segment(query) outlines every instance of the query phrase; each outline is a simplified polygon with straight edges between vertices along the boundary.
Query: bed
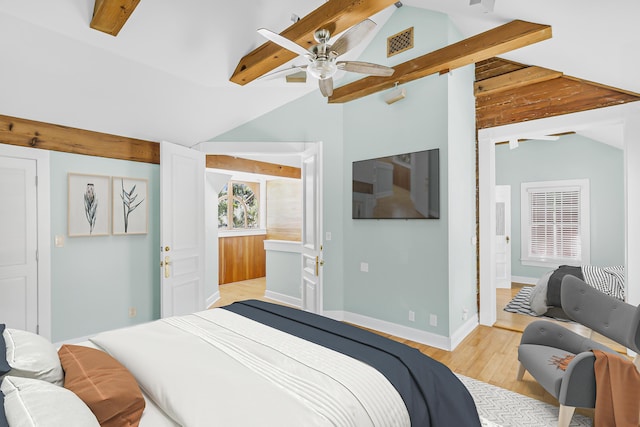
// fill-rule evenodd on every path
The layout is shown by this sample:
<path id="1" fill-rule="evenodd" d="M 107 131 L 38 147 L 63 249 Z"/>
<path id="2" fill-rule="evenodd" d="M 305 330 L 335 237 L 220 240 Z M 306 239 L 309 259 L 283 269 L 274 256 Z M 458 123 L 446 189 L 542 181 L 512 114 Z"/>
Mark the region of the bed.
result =
<path id="1" fill-rule="evenodd" d="M 255 300 L 236 302 L 229 306 L 101 333 L 80 345 L 37 351 L 38 359 L 48 359 L 35 368 L 26 363 L 31 372 L 21 372 L 15 357 L 7 357 L 16 367 L 8 372 L 1 384 L 9 421 L 11 405 L 24 382 L 34 381 L 46 389 L 36 401 L 42 401 L 43 393 L 66 391 L 80 379 L 94 387 L 100 380 L 115 393 L 131 388 L 135 397 L 122 398 L 123 415 L 111 404 L 104 408 L 104 398 L 98 399 L 109 419 L 98 424 L 90 416 L 96 402 L 87 403 L 91 413 L 85 414 L 81 390 L 70 393 L 76 396 L 72 413 L 81 413 L 88 421 L 74 421 L 73 426 L 95 426 L 139 425 L 143 427 L 232 425 L 237 426 L 446 426 L 480 426 L 481 422 L 473 400 L 467 389 L 447 367 L 410 347 L 358 328 L 307 312 Z M 2 335 L 8 339 L 7 356 L 10 346 L 21 347 L 14 331 Z M 42 348 L 52 345 L 36 335 Z M 116 369 L 118 374 L 110 377 L 106 366 Z M 44 424 L 18 424 L 43 426 L 51 424 L 51 413 Z M 59 371 L 54 367 L 56 357 L 60 360 Z"/>
<path id="2" fill-rule="evenodd" d="M 608 295 L 623 301 L 625 300 L 624 266 L 607 266 L 603 267 L 591 265 L 574 266 L 562 265 L 557 268 L 546 273 L 538 280 L 529 297 L 530 309 L 538 315 L 545 315 L 551 317 L 568 319 L 562 308 L 560 299 L 562 278 L 566 275 L 572 275 L 584 281 L 591 286 Z"/>

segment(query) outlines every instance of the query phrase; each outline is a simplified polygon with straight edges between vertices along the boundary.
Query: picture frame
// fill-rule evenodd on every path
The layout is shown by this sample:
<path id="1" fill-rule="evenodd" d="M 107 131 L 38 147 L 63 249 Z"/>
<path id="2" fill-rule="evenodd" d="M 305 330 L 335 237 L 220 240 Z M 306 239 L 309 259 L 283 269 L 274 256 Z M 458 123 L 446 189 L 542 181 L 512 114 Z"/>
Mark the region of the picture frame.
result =
<path id="1" fill-rule="evenodd" d="M 108 176 L 72 173 L 68 173 L 68 234 L 70 237 L 83 236 L 102 236 L 109 235 L 110 229 L 110 210 L 111 200 L 110 177 Z"/>
<path id="2" fill-rule="evenodd" d="M 123 235 L 148 234 L 148 179 L 125 177 L 112 177 L 112 233 L 115 235 Z"/>

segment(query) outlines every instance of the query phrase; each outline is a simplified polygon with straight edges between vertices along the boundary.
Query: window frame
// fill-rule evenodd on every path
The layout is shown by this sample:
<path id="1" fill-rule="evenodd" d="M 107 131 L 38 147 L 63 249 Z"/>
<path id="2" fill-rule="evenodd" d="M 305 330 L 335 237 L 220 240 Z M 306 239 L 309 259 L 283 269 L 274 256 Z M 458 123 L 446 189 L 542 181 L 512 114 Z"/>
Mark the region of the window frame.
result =
<path id="1" fill-rule="evenodd" d="M 523 265 L 556 268 L 561 265 L 572 265 L 576 266 L 590 264 L 590 192 L 588 179 L 572 179 L 570 180 L 562 180 L 521 183 L 521 255 L 520 260 Z M 580 258 L 546 257 L 532 256 L 530 252 L 531 242 L 531 210 L 529 194 L 533 192 L 545 193 L 571 191 L 578 191 L 580 196 L 579 209 Z"/>
<path id="2" fill-rule="evenodd" d="M 258 235 L 262 235 L 266 234 L 266 220 L 265 216 L 266 212 L 266 199 L 265 195 L 266 191 L 266 183 L 264 179 L 254 178 L 243 175 L 234 174 L 226 183 L 227 189 L 232 188 L 232 183 L 253 184 L 258 184 L 258 208 L 259 224 L 258 228 L 217 228 L 219 237 L 239 236 Z M 233 199 L 232 190 L 228 191 L 228 201 Z M 219 192 L 218 196 L 217 200 L 219 200 Z M 229 208 L 229 203 L 226 204 Z"/>

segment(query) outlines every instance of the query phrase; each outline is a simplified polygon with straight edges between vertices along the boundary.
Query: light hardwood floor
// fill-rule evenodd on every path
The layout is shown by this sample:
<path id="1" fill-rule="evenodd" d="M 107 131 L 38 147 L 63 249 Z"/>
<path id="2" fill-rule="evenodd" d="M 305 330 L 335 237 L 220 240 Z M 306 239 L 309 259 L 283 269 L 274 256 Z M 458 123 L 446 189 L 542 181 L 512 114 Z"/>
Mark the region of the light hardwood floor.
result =
<path id="1" fill-rule="evenodd" d="M 502 327 L 488 327 L 480 325 L 459 344 L 454 351 L 446 351 L 372 330 L 374 332 L 413 347 L 446 365 L 454 372 L 522 394 L 557 406 L 557 401 L 548 393 L 530 376 L 526 374 L 523 381 L 517 381 L 516 376 L 518 367 L 517 354 L 517 348 L 521 338 L 524 321 L 516 318 L 510 325 L 508 316 L 501 321 Z M 220 286 L 220 292 L 221 298 L 212 307 L 218 307 L 227 305 L 235 301 L 247 299 L 256 299 L 278 303 L 264 297 L 265 287 L 265 278 L 260 278 Z M 498 297 L 499 313 L 511 297 L 506 294 Z M 593 411 L 578 409 L 579 413 L 589 416 L 593 416 Z M 510 294 L 516 295 L 517 290 L 508 290 Z M 507 300 L 502 303 L 500 297 Z M 527 317 L 521 315 L 512 316 Z"/>

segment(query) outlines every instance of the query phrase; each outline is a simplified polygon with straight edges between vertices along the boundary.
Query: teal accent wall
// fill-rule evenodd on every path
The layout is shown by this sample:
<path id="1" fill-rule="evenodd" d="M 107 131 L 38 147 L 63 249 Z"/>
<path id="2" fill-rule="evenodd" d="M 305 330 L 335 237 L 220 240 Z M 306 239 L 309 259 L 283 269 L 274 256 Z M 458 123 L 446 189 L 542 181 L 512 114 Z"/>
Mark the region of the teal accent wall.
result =
<path id="1" fill-rule="evenodd" d="M 300 252 L 290 252 L 278 250 L 266 250 L 266 290 L 299 299 L 302 299 L 301 288 L 302 274 L 300 268 L 302 261 L 302 256 Z"/>
<path id="2" fill-rule="evenodd" d="M 473 67 L 467 67 L 451 74 L 430 76 L 405 84 L 407 95 L 404 100 L 391 105 L 385 104 L 383 91 L 342 105 L 327 104 L 317 91 L 213 139 L 220 141 L 323 141 L 324 153 L 323 173 L 324 215 L 323 230 L 332 232 L 332 241 L 324 241 L 324 309 L 345 311 L 445 336 L 460 325 L 462 307 L 467 305 L 471 315 L 476 312 L 475 251 L 471 241 L 475 228 L 475 113 L 473 95 Z M 441 220 L 351 220 L 352 161 L 431 148 L 440 148 Z M 392 66 L 457 41 L 459 35 L 445 15 L 405 6 L 396 11 L 358 59 Z M 415 48 L 390 58 L 386 57 L 386 37 L 412 26 L 415 33 Z M 453 174 L 456 186 L 465 185 L 465 189 L 455 194 L 456 215 L 454 224 L 450 222 L 450 178 Z M 450 261 L 461 261 L 454 266 L 461 271 L 451 283 Z M 369 273 L 360 272 L 360 262 L 369 262 Z M 429 314 L 438 316 L 438 326 L 429 325 Z M 415 311 L 415 322 L 408 321 L 408 310 Z M 449 151 L 452 144 L 457 144 L 452 158 Z"/>
<path id="3" fill-rule="evenodd" d="M 454 70 L 449 78 L 448 90 L 449 96 L 448 109 L 449 157 L 448 174 L 449 190 L 448 194 L 449 204 L 449 316 L 450 320 L 449 331 L 451 335 L 467 321 L 477 314 L 477 251 L 474 236 L 476 236 L 476 209 L 475 98 L 473 94 L 473 83 L 475 79 L 475 66 L 469 66 Z M 452 42 L 462 38 L 460 33 L 451 27 Z"/>
<path id="4" fill-rule="evenodd" d="M 508 144 L 496 145 L 496 185 L 511 185 L 512 251 L 512 275 L 533 278 L 538 278 L 551 268 L 527 266 L 521 264 L 521 211 L 520 184 L 524 182 L 547 181 L 569 179 L 588 179 L 590 184 L 590 212 L 591 264 L 600 266 L 624 264 L 624 181 L 623 150 L 577 135 L 564 135 L 557 141 L 530 141 L 522 142 L 517 149 L 510 150 Z"/>
<path id="5" fill-rule="evenodd" d="M 160 258 L 159 187 L 159 166 L 142 163 L 55 152 L 51 152 L 50 162 L 51 184 L 51 223 L 52 243 L 56 235 L 64 236 L 64 247 L 52 247 L 52 341 L 57 342 L 82 337 L 106 330 L 144 322 L 160 318 L 160 270 L 157 263 Z M 67 233 L 67 211 L 68 173 L 90 174 L 148 179 L 148 200 L 149 214 L 148 235 L 116 235 L 85 237 L 69 237 Z M 137 317 L 129 318 L 129 307 L 136 307 Z"/>

